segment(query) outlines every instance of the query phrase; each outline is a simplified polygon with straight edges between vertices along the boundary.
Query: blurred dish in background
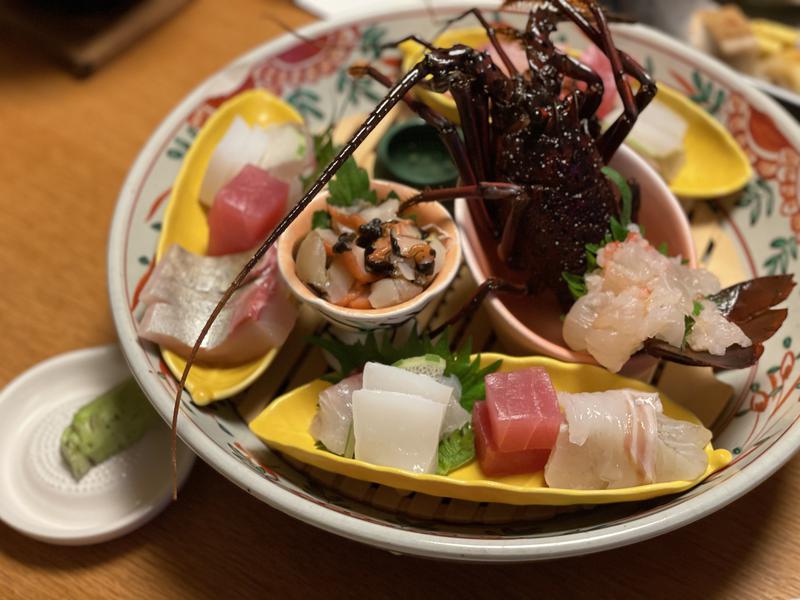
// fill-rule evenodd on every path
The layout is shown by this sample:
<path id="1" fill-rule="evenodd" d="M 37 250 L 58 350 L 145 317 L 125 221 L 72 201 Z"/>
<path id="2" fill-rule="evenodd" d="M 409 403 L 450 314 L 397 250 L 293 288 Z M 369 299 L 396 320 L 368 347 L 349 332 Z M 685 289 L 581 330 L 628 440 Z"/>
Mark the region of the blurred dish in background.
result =
<path id="1" fill-rule="evenodd" d="M 800 29 L 795 26 L 800 20 L 796 8 L 798 3 L 789 1 L 759 2 L 753 1 L 722 5 L 706 0 L 673 0 L 669 2 L 641 2 L 634 0 L 609 0 L 608 6 L 617 12 L 662 30 L 677 38 L 681 39 L 727 63 L 750 79 L 753 85 L 777 99 L 796 117 L 800 116 L 800 51 L 797 47 L 800 36 Z"/>
<path id="2" fill-rule="evenodd" d="M 714 55 L 742 72 L 800 94 L 800 50 L 797 46 L 800 39 L 800 29 L 767 19 L 749 19 L 737 5 L 726 5 L 721 7 L 696 10 L 688 24 L 688 40 L 696 47 Z"/>

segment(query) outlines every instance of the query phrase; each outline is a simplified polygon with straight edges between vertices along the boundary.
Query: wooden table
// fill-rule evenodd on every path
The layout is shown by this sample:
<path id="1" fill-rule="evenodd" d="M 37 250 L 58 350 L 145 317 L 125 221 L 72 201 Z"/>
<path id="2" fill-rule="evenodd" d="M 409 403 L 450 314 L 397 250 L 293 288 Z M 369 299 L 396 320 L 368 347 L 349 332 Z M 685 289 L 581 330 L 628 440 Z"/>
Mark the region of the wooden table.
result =
<path id="1" fill-rule="evenodd" d="M 91 547 L 62 548 L 33 541 L 0 524 L 0 598 L 293 597 L 525 597 L 541 596 L 787 598 L 800 595 L 800 458 L 796 458 L 755 491 L 704 520 L 646 543 L 597 555 L 532 565 L 466 566 L 393 556 L 334 536 L 294 520 L 262 504 L 199 461 L 178 501 L 147 526 L 119 540 Z M 77 81 L 56 68 L 23 41 L 3 36 L 0 45 L 0 326 L 0 386 L 39 361 L 65 351 L 112 342 L 115 338 L 106 292 L 105 253 L 109 225 L 118 190 L 137 152 L 164 115 L 195 85 L 242 52 L 282 32 L 271 16 L 297 27 L 314 19 L 287 1 L 197 0 L 179 15 L 87 81 Z"/>

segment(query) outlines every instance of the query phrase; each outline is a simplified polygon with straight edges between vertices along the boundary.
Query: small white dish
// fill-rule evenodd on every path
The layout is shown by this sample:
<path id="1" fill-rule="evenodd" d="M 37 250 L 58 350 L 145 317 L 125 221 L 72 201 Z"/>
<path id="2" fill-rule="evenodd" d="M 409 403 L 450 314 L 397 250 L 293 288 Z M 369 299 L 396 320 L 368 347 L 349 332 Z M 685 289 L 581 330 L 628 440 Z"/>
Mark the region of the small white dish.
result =
<path id="1" fill-rule="evenodd" d="M 170 502 L 172 490 L 169 429 L 165 425 L 151 428 L 139 442 L 94 468 L 77 483 L 62 460 L 59 449 L 61 434 L 79 408 L 130 375 L 127 365 L 116 344 L 65 353 L 39 363 L 8 384 L 0 394 L 0 519 L 13 528 L 38 540 L 63 545 L 81 545 L 102 542 L 121 536 L 137 528 L 158 514 Z M 181 486 L 189 473 L 196 457 L 185 445 L 178 444 L 178 481 Z"/>

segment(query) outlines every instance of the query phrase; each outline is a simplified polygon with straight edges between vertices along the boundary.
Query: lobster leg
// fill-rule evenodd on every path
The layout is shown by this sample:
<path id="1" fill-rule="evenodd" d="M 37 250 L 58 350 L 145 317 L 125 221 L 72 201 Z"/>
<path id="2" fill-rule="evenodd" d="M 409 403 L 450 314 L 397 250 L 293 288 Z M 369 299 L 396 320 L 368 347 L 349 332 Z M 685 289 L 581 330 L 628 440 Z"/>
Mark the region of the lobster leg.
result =
<path id="1" fill-rule="evenodd" d="M 424 59 L 406 73 L 369 115 L 362 125 L 310 187 L 302 198 L 276 226 L 225 291 L 201 330 L 188 358 L 177 388 L 172 418 L 172 434 L 171 447 L 173 474 L 173 497 L 177 498 L 177 424 L 180 408 L 180 402 L 188 375 L 196 359 L 197 354 L 211 327 L 233 294 L 241 285 L 249 273 L 273 245 L 277 239 L 310 203 L 376 126 L 388 113 L 412 88 L 430 74 L 431 67 L 429 61 Z"/>
<path id="2" fill-rule="evenodd" d="M 447 148 L 455 164 L 461 178 L 465 183 L 470 184 L 476 181 L 473 168 L 463 142 L 458 133 L 456 125 L 438 113 L 422 102 L 413 98 L 410 94 L 406 94 L 402 101 L 430 125 L 436 129 Z M 349 68 L 349 75 L 356 77 L 369 77 L 388 88 L 392 88 L 393 82 L 384 74 L 371 65 L 356 65 Z"/>
<path id="3" fill-rule="evenodd" d="M 524 193 L 523 188 L 514 184 L 499 182 L 482 182 L 472 185 L 448 188 L 443 188 L 423 191 L 409 198 L 400 205 L 399 212 L 403 212 L 409 208 L 424 202 L 452 200 L 459 198 L 476 198 L 490 200 L 510 200 Z"/>
<path id="4" fill-rule="evenodd" d="M 472 14 L 480 23 L 486 32 L 491 44 L 497 52 L 511 77 L 519 75 L 518 71 L 497 38 L 497 32 L 486 19 L 482 13 L 478 8 L 473 8 L 466 11 L 460 15 L 447 21 L 445 26 L 445 30 L 454 24 Z"/>
<path id="5" fill-rule="evenodd" d="M 524 295 L 528 293 L 527 287 L 513 284 L 498 278 L 489 278 L 482 282 L 469 300 L 462 306 L 456 314 L 430 332 L 430 337 L 434 338 L 441 334 L 449 327 L 460 321 L 462 324 L 451 339 L 450 343 L 453 348 L 458 347 L 466 329 L 466 326 L 469 319 L 478 309 L 489 293 L 496 292 L 510 293 Z"/>
<path id="6" fill-rule="evenodd" d="M 593 2 L 588 3 L 590 10 L 597 23 L 597 29 L 590 24 L 585 17 L 565 0 L 553 0 L 563 14 L 576 24 L 587 37 L 600 48 L 609 59 L 619 94 L 623 104 L 623 113 L 598 140 L 598 147 L 604 162 L 608 162 L 634 125 L 639 114 L 655 96 L 656 86 L 649 74 L 631 57 L 614 46 L 606 18 L 601 9 Z M 632 76 L 641 84 L 635 95 L 626 79 L 626 73 Z"/>
<path id="7" fill-rule="evenodd" d="M 430 42 L 425 40 L 414 34 L 410 34 L 398 40 L 380 46 L 380 50 L 395 48 L 407 41 L 413 41 L 422 46 L 430 50 L 436 49 Z"/>
<path id="8" fill-rule="evenodd" d="M 525 193 L 523 188 L 514 184 L 498 182 L 481 182 L 474 185 L 424 191 L 406 200 L 400 207 L 399 212 L 402 212 L 411 207 L 422 202 L 446 200 L 451 200 L 463 197 L 467 199 L 468 203 L 477 203 L 480 220 L 476 220 L 476 226 L 482 229 L 484 233 L 496 238 L 502 233 L 488 216 L 487 205 L 482 201 L 487 200 L 513 201 L 522 197 Z M 503 232 L 508 231 L 505 227 Z"/>

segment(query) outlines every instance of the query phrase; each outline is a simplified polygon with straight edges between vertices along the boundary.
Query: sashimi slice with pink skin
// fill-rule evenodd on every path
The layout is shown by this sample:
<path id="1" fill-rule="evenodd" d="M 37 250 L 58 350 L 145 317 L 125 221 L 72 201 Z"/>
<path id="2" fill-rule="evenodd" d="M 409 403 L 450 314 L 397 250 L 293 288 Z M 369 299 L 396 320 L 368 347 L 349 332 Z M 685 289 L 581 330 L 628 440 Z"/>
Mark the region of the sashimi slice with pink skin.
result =
<path id="1" fill-rule="evenodd" d="M 259 245 L 285 214 L 290 186 L 285 182 L 270 175 L 266 170 L 248 164 L 230 181 L 220 189 L 208 214 L 209 238 L 207 253 L 210 257 L 245 251 Z"/>
<path id="2" fill-rule="evenodd" d="M 210 365 L 225 366 L 240 364 L 263 356 L 272 348 L 283 344 L 295 323 L 297 311 L 278 272 L 275 251 L 270 251 L 261 275 L 236 291 L 209 331 L 197 355 L 197 361 Z M 174 272 L 174 268 L 164 268 L 159 272 L 154 271 L 150 284 L 154 290 L 171 290 L 169 297 L 149 304 L 138 326 L 139 336 L 187 358 L 200 331 L 222 294 L 184 285 L 175 278 L 167 279 L 167 274 Z M 183 274 L 188 282 L 192 282 L 191 271 Z M 207 262 L 198 260 L 201 269 L 207 267 Z M 207 261 L 209 257 L 198 257 Z M 225 278 L 224 286 L 230 282 Z"/>
<path id="3" fill-rule="evenodd" d="M 473 409 L 472 425 L 475 441 L 476 456 L 483 473 L 489 477 L 504 476 L 525 473 L 534 473 L 543 469 L 550 454 L 550 449 L 532 449 L 509 452 L 502 452 L 498 447 L 492 435 L 488 406 L 485 401 L 475 402 Z"/>
<path id="4" fill-rule="evenodd" d="M 547 371 L 541 367 L 533 367 L 515 371 L 488 374 L 485 379 L 486 402 L 493 436 L 500 450 L 506 452 L 533 449 L 551 449 L 557 438 L 560 425 L 563 419 L 559 408 L 557 396 Z"/>
<path id="5" fill-rule="evenodd" d="M 252 256 L 250 252 L 214 257 L 208 257 L 194 254 L 177 244 L 173 244 L 166 251 L 156 265 L 140 295 L 140 301 L 147 305 L 159 302 L 166 302 L 180 294 L 182 289 L 189 288 L 200 294 L 211 294 L 218 299 Z M 245 283 L 251 281 L 275 264 L 275 253 L 266 255 L 246 277 Z"/>

